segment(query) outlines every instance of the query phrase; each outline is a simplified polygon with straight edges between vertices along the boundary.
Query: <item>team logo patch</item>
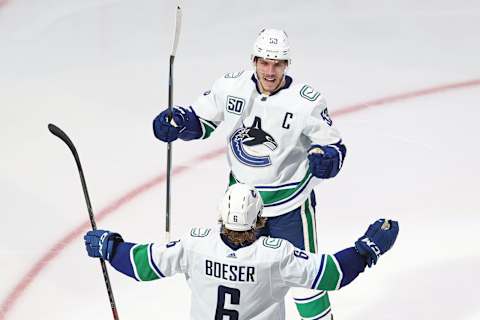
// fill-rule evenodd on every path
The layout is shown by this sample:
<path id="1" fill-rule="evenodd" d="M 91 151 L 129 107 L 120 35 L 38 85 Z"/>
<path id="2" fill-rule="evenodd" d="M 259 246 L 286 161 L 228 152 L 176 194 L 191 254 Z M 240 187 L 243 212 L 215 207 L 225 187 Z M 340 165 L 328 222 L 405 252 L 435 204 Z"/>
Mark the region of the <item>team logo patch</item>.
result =
<path id="1" fill-rule="evenodd" d="M 238 115 L 242 113 L 245 104 L 245 100 L 241 98 L 232 96 L 227 96 L 226 110 L 231 113 L 238 114 Z"/>
<path id="2" fill-rule="evenodd" d="M 320 93 L 316 91 L 311 87 L 307 85 L 305 85 L 301 88 L 300 93 L 301 97 L 302 97 L 310 101 L 315 101 L 320 95 Z"/>
<path id="3" fill-rule="evenodd" d="M 192 228 L 190 234 L 193 237 L 206 237 L 209 233 L 211 230 L 212 229 L 198 228 Z"/>
<path id="4" fill-rule="evenodd" d="M 264 246 L 269 248 L 276 249 L 280 247 L 282 242 L 282 240 L 277 238 L 272 238 L 268 237 L 263 240 L 263 244 Z"/>
<path id="5" fill-rule="evenodd" d="M 321 115 L 324 121 L 330 126 L 332 125 L 332 121 L 329 115 L 327 108 L 326 108 L 322 111 Z"/>
<path id="6" fill-rule="evenodd" d="M 243 164 L 254 167 L 264 167 L 272 164 L 269 154 L 277 148 L 278 144 L 271 135 L 261 129 L 260 119 L 256 118 L 252 127 L 243 127 L 236 130 L 231 136 L 229 141 L 232 152 L 237 159 Z"/>

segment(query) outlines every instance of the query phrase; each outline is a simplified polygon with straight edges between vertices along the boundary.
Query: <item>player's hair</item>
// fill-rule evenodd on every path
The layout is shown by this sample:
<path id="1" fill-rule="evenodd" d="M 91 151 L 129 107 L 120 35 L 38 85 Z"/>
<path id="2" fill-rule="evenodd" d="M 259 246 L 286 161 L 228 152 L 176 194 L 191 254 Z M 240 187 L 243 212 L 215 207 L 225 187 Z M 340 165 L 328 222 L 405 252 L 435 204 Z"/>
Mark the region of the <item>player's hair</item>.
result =
<path id="1" fill-rule="evenodd" d="M 244 231 L 235 231 L 227 229 L 224 226 L 222 229 L 222 233 L 226 236 L 229 241 L 236 245 L 244 245 L 252 243 L 256 241 L 257 237 L 257 231 L 265 226 L 267 218 L 263 217 L 259 217 L 256 223 L 255 228 L 250 230 Z"/>

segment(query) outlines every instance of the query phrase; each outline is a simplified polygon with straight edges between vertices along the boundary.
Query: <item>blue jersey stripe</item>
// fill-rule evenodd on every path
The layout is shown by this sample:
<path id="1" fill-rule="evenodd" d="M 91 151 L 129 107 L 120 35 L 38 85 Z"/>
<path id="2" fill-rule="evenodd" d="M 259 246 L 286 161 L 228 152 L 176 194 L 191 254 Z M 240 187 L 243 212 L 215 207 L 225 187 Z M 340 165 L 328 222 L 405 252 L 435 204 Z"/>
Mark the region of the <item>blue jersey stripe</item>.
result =
<path id="1" fill-rule="evenodd" d="M 325 259 L 325 255 L 322 255 L 322 257 L 318 272 L 314 281 L 311 287 L 311 289 L 315 289 L 317 288 L 320 276 L 323 270 L 323 267 Z"/>
<path id="2" fill-rule="evenodd" d="M 165 278 L 165 276 L 158 268 L 156 264 L 153 259 L 152 250 L 152 248 L 153 244 L 150 244 L 149 247 L 149 253 L 150 263 L 151 265 L 157 273 L 157 274 L 163 278 Z"/>

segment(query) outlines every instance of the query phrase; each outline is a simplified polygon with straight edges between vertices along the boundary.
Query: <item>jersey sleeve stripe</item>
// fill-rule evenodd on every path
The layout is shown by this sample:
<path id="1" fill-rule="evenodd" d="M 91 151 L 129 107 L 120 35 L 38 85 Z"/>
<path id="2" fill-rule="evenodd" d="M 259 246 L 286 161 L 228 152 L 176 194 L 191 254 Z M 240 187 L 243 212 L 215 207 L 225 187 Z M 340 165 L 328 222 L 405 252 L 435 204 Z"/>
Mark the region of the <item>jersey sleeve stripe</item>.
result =
<path id="1" fill-rule="evenodd" d="M 323 273 L 325 267 L 324 263 L 325 259 L 325 255 L 322 255 L 321 258 L 321 260 L 318 272 L 313 283 L 311 287 L 311 289 L 313 289 L 317 288 L 318 282 L 322 273 Z"/>
<path id="2" fill-rule="evenodd" d="M 134 253 L 136 248 L 140 245 L 138 244 L 137 244 L 133 246 L 130 251 L 130 261 L 133 269 L 134 277 L 137 281 L 141 281 L 141 280 L 138 274 L 137 267 L 135 263 Z"/>
<path id="3" fill-rule="evenodd" d="M 334 257 L 330 255 L 326 255 L 325 269 L 322 275 L 319 283 L 317 287 L 318 290 L 333 290 L 337 289 L 339 285 L 339 281 L 341 280 L 341 273 L 340 268 Z"/>
<path id="4" fill-rule="evenodd" d="M 331 256 L 333 261 L 334 262 L 339 273 L 339 276 L 336 287 L 335 288 L 336 290 L 340 289 L 342 280 L 343 280 L 343 273 L 339 262 L 334 255 Z"/>
<path id="5" fill-rule="evenodd" d="M 150 264 L 149 249 L 149 245 L 136 245 L 132 250 L 132 257 L 135 273 L 138 280 L 143 281 L 148 281 L 155 280 L 160 278 Z"/>
<path id="6" fill-rule="evenodd" d="M 153 259 L 153 252 L 152 250 L 153 244 L 150 244 L 149 247 L 149 260 L 150 266 L 156 273 L 159 278 L 164 278 L 165 276 L 159 269 L 154 260 Z"/>
<path id="7" fill-rule="evenodd" d="M 205 139 L 209 137 L 216 128 L 217 126 L 211 121 L 206 120 L 199 117 L 200 122 L 202 130 L 202 134 L 201 139 Z"/>

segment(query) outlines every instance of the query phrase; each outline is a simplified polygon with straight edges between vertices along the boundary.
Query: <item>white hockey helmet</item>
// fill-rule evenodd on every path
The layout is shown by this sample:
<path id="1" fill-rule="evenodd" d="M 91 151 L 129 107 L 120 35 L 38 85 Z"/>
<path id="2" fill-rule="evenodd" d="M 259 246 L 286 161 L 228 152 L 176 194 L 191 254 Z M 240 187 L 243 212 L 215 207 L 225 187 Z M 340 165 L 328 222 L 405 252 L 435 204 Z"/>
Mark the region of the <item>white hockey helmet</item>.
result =
<path id="1" fill-rule="evenodd" d="M 256 39 L 253 48 L 252 57 L 252 61 L 254 61 L 255 57 L 259 57 L 267 59 L 278 60 L 287 60 L 290 64 L 290 48 L 289 44 L 288 37 L 285 31 L 277 29 L 262 29 Z"/>
<path id="2" fill-rule="evenodd" d="M 229 187 L 226 192 L 220 205 L 220 211 L 222 224 L 227 229 L 235 231 L 246 231 L 254 229 L 258 218 L 261 214 L 263 209 L 263 202 L 257 190 L 253 187 L 241 183 L 237 183 Z"/>

